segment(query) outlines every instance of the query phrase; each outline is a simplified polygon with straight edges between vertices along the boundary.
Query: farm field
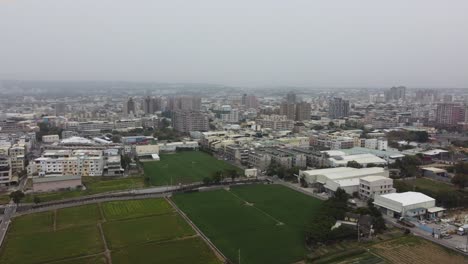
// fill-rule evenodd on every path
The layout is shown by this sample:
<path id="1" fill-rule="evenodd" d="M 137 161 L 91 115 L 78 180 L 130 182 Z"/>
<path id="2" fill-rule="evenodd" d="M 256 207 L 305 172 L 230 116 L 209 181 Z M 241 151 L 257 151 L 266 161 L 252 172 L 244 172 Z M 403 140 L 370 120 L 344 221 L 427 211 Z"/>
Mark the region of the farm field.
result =
<path id="1" fill-rule="evenodd" d="M 220 263 L 212 251 L 195 232 L 164 199 L 147 199 L 143 200 L 120 201 L 80 206 L 21 216 L 14 218 L 4 244 L 0 250 L 0 264 L 19 263 L 29 264 L 42 263 L 75 264 L 106 264 L 110 263 L 105 254 L 105 247 L 109 248 L 112 263 L 148 263 L 148 258 L 153 263 Z M 157 261 L 154 254 L 158 252 Z"/>
<path id="2" fill-rule="evenodd" d="M 387 263 L 403 263 L 412 264 L 435 263 L 441 263 L 460 264 L 468 262 L 468 258 L 448 249 L 442 247 L 424 239 L 413 236 L 401 236 L 401 237 L 373 245 L 370 250 L 387 261 Z"/>
<path id="3" fill-rule="evenodd" d="M 318 200 L 280 185 L 249 185 L 225 190 L 176 195 L 172 198 L 178 206 L 231 261 L 238 262 L 238 254 L 241 250 L 241 263 L 293 263 L 304 259 L 307 251 L 304 245 L 304 229 L 308 219 L 320 208 L 322 202 Z"/>
<path id="4" fill-rule="evenodd" d="M 39 197 L 41 202 L 45 202 L 64 199 L 68 199 L 88 195 L 98 194 L 101 193 L 115 191 L 130 189 L 137 189 L 145 187 L 144 177 L 138 176 L 133 177 L 121 178 L 95 177 L 83 177 L 83 183 L 86 187 L 86 190 L 80 190 L 66 191 L 46 193 L 25 195 L 26 196 L 22 202 L 31 203 L 34 201 L 34 196 Z"/>
<path id="5" fill-rule="evenodd" d="M 457 189 L 455 186 L 442 182 L 424 178 L 416 178 L 418 179 L 410 180 L 406 180 L 405 183 L 411 186 L 416 186 L 416 187 L 428 190 L 435 192 L 442 191 L 453 191 Z"/>
<path id="6" fill-rule="evenodd" d="M 224 161 L 217 159 L 206 153 L 199 151 L 186 151 L 172 154 L 162 154 L 160 157 L 160 161 L 144 162 L 144 171 L 146 176 L 150 177 L 151 184 L 157 186 L 166 185 L 170 185 L 172 180 L 173 185 L 181 183 L 183 184 L 195 182 L 201 182 L 204 177 L 211 177 L 213 173 L 220 170 L 235 169 L 241 172 L 238 168 Z"/>

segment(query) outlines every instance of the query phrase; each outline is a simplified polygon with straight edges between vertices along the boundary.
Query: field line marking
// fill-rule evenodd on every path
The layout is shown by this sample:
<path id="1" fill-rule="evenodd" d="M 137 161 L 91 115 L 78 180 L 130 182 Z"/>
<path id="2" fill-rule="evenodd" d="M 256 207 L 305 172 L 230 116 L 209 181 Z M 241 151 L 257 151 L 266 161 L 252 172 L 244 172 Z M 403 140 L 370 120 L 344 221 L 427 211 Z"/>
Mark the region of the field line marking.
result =
<path id="1" fill-rule="evenodd" d="M 183 211 L 179 209 L 177 205 L 168 197 L 164 197 L 164 198 L 177 212 L 193 229 L 205 242 L 213 252 L 217 258 L 223 262 L 224 263 L 229 262 L 229 260 L 211 241 L 191 220 Z"/>
<path id="2" fill-rule="evenodd" d="M 54 218 L 53 225 L 53 229 L 54 233 L 56 231 L 57 221 L 57 209 L 55 209 L 54 212 Z"/>
<path id="3" fill-rule="evenodd" d="M 260 209 L 261 208 L 256 207 L 254 203 L 250 203 L 240 197 L 229 190 L 227 192 L 232 194 L 235 197 L 242 201 L 246 204 L 253 204 L 249 206 L 254 208 L 260 212 L 274 220 L 277 224 L 278 225 L 284 225 L 284 223 L 280 221 L 271 215 Z"/>

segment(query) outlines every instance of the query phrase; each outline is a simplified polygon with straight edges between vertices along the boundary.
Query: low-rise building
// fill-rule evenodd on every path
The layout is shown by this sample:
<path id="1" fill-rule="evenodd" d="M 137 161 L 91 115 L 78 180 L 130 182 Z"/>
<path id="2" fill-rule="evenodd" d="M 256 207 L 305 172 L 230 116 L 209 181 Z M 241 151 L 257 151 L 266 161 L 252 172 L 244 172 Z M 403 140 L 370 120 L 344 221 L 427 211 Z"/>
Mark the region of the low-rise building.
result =
<path id="1" fill-rule="evenodd" d="M 368 176 L 360 178 L 359 185 L 359 194 L 362 198 L 367 199 L 374 198 L 375 195 L 387 194 L 396 192 L 395 188 L 393 188 L 393 179 L 387 177 L 379 176 Z"/>
<path id="2" fill-rule="evenodd" d="M 436 200 L 422 193 L 416 192 L 405 192 L 401 193 L 394 193 L 379 195 L 375 195 L 374 201 L 374 205 L 380 209 L 382 213 L 396 218 L 403 217 L 417 218 L 421 219 L 426 217 L 429 209 L 433 212 L 432 208 L 436 208 Z"/>

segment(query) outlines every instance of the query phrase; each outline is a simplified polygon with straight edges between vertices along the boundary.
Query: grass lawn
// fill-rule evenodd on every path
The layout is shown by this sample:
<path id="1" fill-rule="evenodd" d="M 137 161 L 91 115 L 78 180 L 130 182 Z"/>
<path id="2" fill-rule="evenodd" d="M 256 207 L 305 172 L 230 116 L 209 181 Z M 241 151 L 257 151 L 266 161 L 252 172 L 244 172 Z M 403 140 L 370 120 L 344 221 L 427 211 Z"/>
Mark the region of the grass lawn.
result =
<path id="1" fill-rule="evenodd" d="M 4 195 L 0 195 L 0 204 L 8 204 L 10 202 L 10 198 L 8 194 L 7 196 L 6 194 Z"/>
<path id="2" fill-rule="evenodd" d="M 73 226 L 89 225 L 93 225 L 97 223 L 101 218 L 100 211 L 97 204 L 91 204 L 89 205 L 80 206 L 61 209 L 57 211 L 57 216 L 56 223 L 57 229 L 61 229 Z"/>
<path id="3" fill-rule="evenodd" d="M 123 190 L 130 189 L 137 189 L 145 187 L 144 178 L 140 176 L 136 176 L 134 177 L 121 178 L 99 177 L 83 177 L 83 183 L 86 187 L 86 190 L 82 190 L 64 191 L 47 193 L 35 194 L 31 194 L 27 195 L 23 201 L 27 203 L 32 203 L 35 195 L 40 198 L 41 202 L 45 202 L 64 199 L 68 199 L 82 196 L 102 193 L 107 192 Z"/>
<path id="4" fill-rule="evenodd" d="M 73 257 L 84 256 L 101 252 L 104 250 L 100 235 L 98 228 L 95 225 L 76 228 L 71 228 L 60 230 L 53 232 L 47 232 L 24 234 L 18 236 L 13 233 L 9 233 L 6 243 L 2 248 L 1 252 L 0 263 L 4 264 L 13 263 L 20 263 L 25 264 L 32 263 L 49 262 L 52 260 L 58 260 Z"/>
<path id="5" fill-rule="evenodd" d="M 217 159 L 206 153 L 199 151 L 188 151 L 184 152 L 180 152 L 172 154 L 164 154 L 160 156 L 161 161 L 143 162 L 145 175 L 150 177 L 152 185 L 158 186 L 171 184 L 171 178 L 174 185 L 182 182 L 182 184 L 196 182 L 201 182 L 204 177 L 211 177 L 213 173 L 220 170 L 235 169 L 242 173 L 240 169 L 224 161 Z"/>
<path id="6" fill-rule="evenodd" d="M 174 212 L 174 209 L 163 199 L 144 199 L 140 200 L 119 201 L 107 202 L 101 205 L 104 213 L 104 216 L 107 221 L 123 219 L 142 217 L 142 216 L 157 215 L 165 214 Z"/>
<path id="7" fill-rule="evenodd" d="M 209 247 L 198 237 L 180 240 L 174 240 L 169 242 L 161 243 L 154 242 L 141 245 L 137 245 L 116 251 L 112 251 L 112 256 L 113 264 L 126 264 L 130 263 L 135 264 L 144 264 L 148 263 L 157 264 L 164 264 L 168 263 L 175 264 L 219 264 L 221 263 L 214 255 Z"/>
<path id="8" fill-rule="evenodd" d="M 108 245 L 112 249 L 120 248 L 128 245 L 146 243 L 152 241 L 159 241 L 170 240 L 195 235 L 194 231 L 178 214 L 173 213 L 169 214 L 132 219 L 108 222 L 103 224 L 104 231 Z"/>
<path id="9" fill-rule="evenodd" d="M 307 251 L 304 245 L 304 227 L 308 220 L 320 207 L 321 201 L 279 185 L 249 185 L 240 187 L 234 187 L 229 191 L 223 190 L 177 195 L 172 198 L 187 215 L 231 261 L 238 262 L 238 250 L 241 249 L 241 263 L 292 263 L 304 259 Z"/>

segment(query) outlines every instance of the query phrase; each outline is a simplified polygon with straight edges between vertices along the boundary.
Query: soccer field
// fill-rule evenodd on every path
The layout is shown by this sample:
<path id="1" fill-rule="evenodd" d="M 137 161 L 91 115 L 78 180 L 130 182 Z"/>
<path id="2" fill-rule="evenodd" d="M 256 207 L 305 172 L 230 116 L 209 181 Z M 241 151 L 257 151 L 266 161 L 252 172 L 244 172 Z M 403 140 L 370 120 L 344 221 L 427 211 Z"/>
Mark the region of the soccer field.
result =
<path id="1" fill-rule="evenodd" d="M 185 212 L 188 216 L 232 262 L 238 263 L 239 250 L 241 257 L 241 263 L 292 263 L 302 260 L 307 252 L 304 243 L 304 229 L 312 215 L 320 208 L 322 202 L 318 200 L 280 185 L 248 185 L 250 186 L 234 187 L 230 191 L 224 190 L 177 195 L 172 198 L 181 210 Z"/>
<path id="2" fill-rule="evenodd" d="M 74 207 L 16 217 L 13 221 L 5 242 L 0 250 L 0 263 L 5 264 L 22 263 L 26 264 L 45 263 L 72 264 L 111 263 L 105 254 L 106 246 L 110 251 L 112 263 L 148 263 L 148 259 L 153 263 L 220 263 L 212 251 L 187 223 L 180 217 L 165 199 L 146 199 L 140 200 L 120 201 Z"/>
<path id="3" fill-rule="evenodd" d="M 150 177 L 152 185 L 160 186 L 163 185 L 175 185 L 180 183 L 183 184 L 195 182 L 201 182 L 204 177 L 211 177 L 213 173 L 220 170 L 235 169 L 241 173 L 240 169 L 224 161 L 217 159 L 206 153 L 199 151 L 186 151 L 172 154 L 162 154 L 160 157 L 160 161 L 144 162 L 144 171 L 146 176 Z"/>

